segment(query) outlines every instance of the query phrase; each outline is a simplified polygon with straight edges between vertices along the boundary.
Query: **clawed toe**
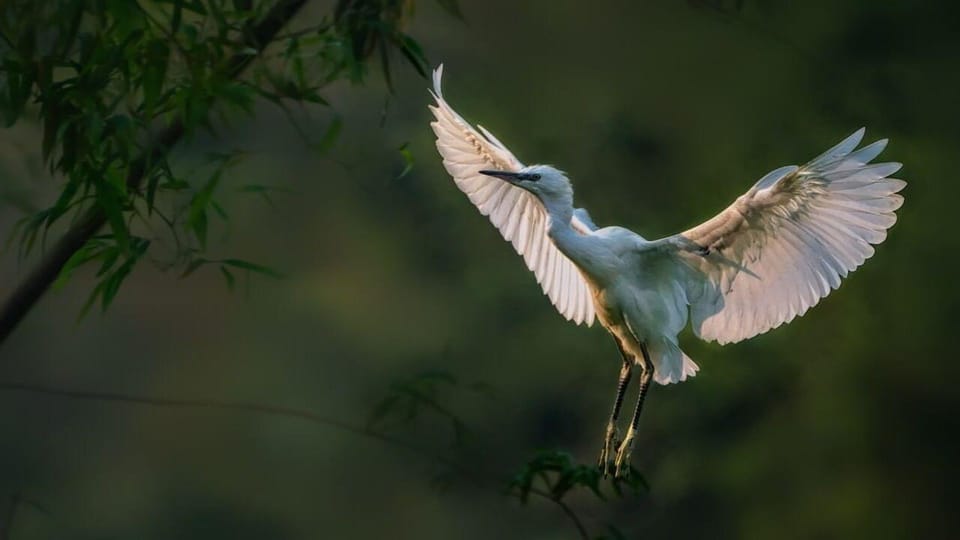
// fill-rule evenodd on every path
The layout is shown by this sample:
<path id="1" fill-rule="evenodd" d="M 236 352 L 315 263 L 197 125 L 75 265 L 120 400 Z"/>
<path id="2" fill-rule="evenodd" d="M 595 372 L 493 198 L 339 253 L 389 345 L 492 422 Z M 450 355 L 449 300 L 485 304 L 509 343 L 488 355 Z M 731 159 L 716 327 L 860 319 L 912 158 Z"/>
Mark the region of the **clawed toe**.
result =
<path id="1" fill-rule="evenodd" d="M 623 478 L 630 474 L 631 468 L 630 460 L 635 433 L 635 429 L 631 426 L 628 431 L 626 437 L 618 447 L 615 459 L 613 464 L 614 474 L 614 478 Z"/>
<path id="2" fill-rule="evenodd" d="M 598 461 L 598 468 L 603 476 L 607 476 L 614 473 L 614 465 L 617 451 L 620 443 L 618 439 L 616 427 L 612 424 L 608 426 L 604 442 Z"/>

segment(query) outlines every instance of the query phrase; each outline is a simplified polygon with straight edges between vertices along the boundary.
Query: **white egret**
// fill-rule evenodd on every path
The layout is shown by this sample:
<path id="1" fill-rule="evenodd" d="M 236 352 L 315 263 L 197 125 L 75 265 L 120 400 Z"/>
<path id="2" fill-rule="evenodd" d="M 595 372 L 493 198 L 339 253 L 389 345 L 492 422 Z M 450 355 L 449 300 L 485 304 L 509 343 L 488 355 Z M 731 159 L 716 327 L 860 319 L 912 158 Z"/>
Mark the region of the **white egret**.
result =
<path id="1" fill-rule="evenodd" d="M 722 212 L 700 225 L 679 234 L 651 241 L 623 227 L 596 227 L 584 210 L 574 208 L 572 185 L 563 172 L 547 165 L 524 166 L 499 140 L 481 126 L 474 129 L 446 103 L 441 90 L 442 65 L 433 73 L 433 127 L 444 166 L 458 187 L 516 249 L 558 311 L 570 321 L 591 325 L 595 319 L 612 335 L 620 351 L 623 363 L 599 461 L 603 474 L 623 475 L 627 470 L 643 401 L 651 380 L 667 385 L 694 376 L 699 367 L 678 346 L 677 336 L 689 319 L 697 337 L 723 344 L 741 341 L 773 329 L 805 313 L 875 252 L 872 245 L 882 243 L 904 198 L 897 194 L 907 183 L 888 177 L 902 167 L 899 163 L 869 164 L 888 144 L 883 139 L 856 150 L 865 132 L 862 128 L 805 165 L 781 167 L 767 174 Z M 623 440 L 618 440 L 617 419 L 632 370 L 641 372 L 635 413 Z"/>

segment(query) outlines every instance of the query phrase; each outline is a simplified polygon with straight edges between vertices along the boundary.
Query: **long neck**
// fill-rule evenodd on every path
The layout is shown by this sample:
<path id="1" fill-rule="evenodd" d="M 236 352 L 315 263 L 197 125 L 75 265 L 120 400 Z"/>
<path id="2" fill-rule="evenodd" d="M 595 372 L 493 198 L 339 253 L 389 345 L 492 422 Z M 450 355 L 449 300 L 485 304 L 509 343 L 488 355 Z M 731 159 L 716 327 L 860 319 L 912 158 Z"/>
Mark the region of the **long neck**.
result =
<path id="1" fill-rule="evenodd" d="M 564 226 L 569 228 L 573 215 L 573 207 L 572 200 L 567 197 L 562 197 L 552 198 L 541 198 L 541 202 L 544 206 L 550 220 L 549 225 L 551 230 L 555 227 L 560 227 Z"/>
<path id="2" fill-rule="evenodd" d="M 571 224 L 573 214 L 572 207 L 566 212 L 558 213 L 550 212 L 548 231 L 548 235 L 556 247 L 578 267 L 583 274 L 594 287 L 610 282 L 611 276 L 616 276 L 617 259 L 610 250 L 608 245 L 600 238 L 591 234 L 584 234 L 574 229 Z"/>
<path id="3" fill-rule="evenodd" d="M 593 245 L 586 237 L 573 229 L 571 223 L 573 212 L 572 203 L 565 201 L 551 202 L 543 201 L 548 214 L 548 234 L 559 250 L 563 253 L 583 270 L 588 272 L 591 259 Z"/>

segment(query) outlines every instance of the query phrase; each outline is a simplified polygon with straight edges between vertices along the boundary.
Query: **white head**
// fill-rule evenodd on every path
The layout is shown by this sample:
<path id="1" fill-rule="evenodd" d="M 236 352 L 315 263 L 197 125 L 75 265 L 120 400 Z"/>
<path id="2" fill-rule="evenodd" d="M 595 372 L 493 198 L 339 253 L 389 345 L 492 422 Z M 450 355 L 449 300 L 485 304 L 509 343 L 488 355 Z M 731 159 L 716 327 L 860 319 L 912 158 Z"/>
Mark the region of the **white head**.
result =
<path id="1" fill-rule="evenodd" d="M 478 171 L 482 174 L 498 178 L 527 191 L 531 193 L 539 199 L 549 211 L 562 211 L 568 208 L 572 210 L 573 198 L 573 190 L 570 181 L 563 172 L 549 165 L 532 165 L 515 172 L 509 171 L 485 170 Z"/>

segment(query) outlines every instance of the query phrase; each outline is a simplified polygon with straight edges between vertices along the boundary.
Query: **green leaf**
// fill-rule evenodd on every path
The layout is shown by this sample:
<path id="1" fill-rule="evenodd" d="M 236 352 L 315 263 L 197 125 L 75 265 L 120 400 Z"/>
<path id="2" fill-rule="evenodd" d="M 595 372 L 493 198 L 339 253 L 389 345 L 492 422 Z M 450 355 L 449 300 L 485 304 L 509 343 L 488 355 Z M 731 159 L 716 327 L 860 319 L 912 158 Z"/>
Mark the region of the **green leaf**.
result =
<path id="1" fill-rule="evenodd" d="M 201 0 L 160 0 L 164 3 L 171 3 L 175 5 L 175 9 L 185 9 L 199 15 L 207 15 L 208 11 Z"/>
<path id="2" fill-rule="evenodd" d="M 390 395 L 377 403 L 373 409 L 368 419 L 367 424 L 368 429 L 373 429 L 380 425 L 389 413 L 393 411 L 399 399 L 398 395 Z"/>
<path id="3" fill-rule="evenodd" d="M 81 309 L 79 318 L 83 318 L 99 297 L 101 311 L 105 311 L 110 305 L 118 292 L 121 285 L 132 271 L 133 267 L 146 252 L 151 244 L 148 239 L 132 237 L 130 241 L 130 248 L 121 265 L 109 271 L 120 252 L 118 246 L 110 247 L 104 253 L 107 257 L 99 273 L 102 277 Z M 112 248 L 116 255 L 109 254 Z"/>
<path id="4" fill-rule="evenodd" d="M 282 279 L 284 276 L 280 273 L 268 267 L 239 259 L 226 259 L 219 262 L 225 265 L 246 270 L 276 279 Z"/>
<path id="5" fill-rule="evenodd" d="M 174 36 L 178 32 L 182 19 L 183 4 L 183 0 L 174 0 L 174 8 L 171 19 L 171 32 Z"/>
<path id="6" fill-rule="evenodd" d="M 74 175 L 69 178 L 64 186 L 58 199 L 54 205 L 50 208 L 46 223 L 47 228 L 51 225 L 68 210 L 83 181 L 82 177 L 78 175 Z"/>
<path id="7" fill-rule="evenodd" d="M 210 262 L 207 260 L 202 258 L 198 258 L 191 261 L 180 276 L 180 278 L 184 278 L 190 275 L 202 266 Z"/>
<path id="8" fill-rule="evenodd" d="M 408 143 L 404 142 L 398 149 L 404 163 L 404 168 L 395 179 L 399 180 L 403 178 L 412 171 L 414 164 L 414 158 L 412 152 L 409 150 Z"/>
<path id="9" fill-rule="evenodd" d="M 202 247 L 206 246 L 208 222 L 207 213 L 207 209 L 212 199 L 215 190 L 222 176 L 223 167 L 221 167 L 213 173 L 203 188 L 196 193 L 191 200 L 188 213 L 187 221 L 186 221 L 188 229 L 192 231 Z"/>
<path id="10" fill-rule="evenodd" d="M 389 59 L 390 58 L 389 51 L 386 42 L 381 39 L 378 42 L 378 46 L 380 54 L 382 71 L 389 93 L 394 94 L 395 90 L 392 78 Z"/>
<path id="11" fill-rule="evenodd" d="M 300 99 L 308 102 L 326 106 L 330 106 L 329 102 L 319 94 L 315 88 L 304 87 L 299 89 L 300 94 L 299 95 Z"/>
<path id="12" fill-rule="evenodd" d="M 135 238 L 132 242 L 132 251 L 123 262 L 120 267 L 107 277 L 107 284 L 103 291 L 102 296 L 101 308 L 104 312 L 111 303 L 119 289 L 120 286 L 132 270 L 137 261 L 142 257 L 150 245 L 150 241 L 140 238 Z"/>
<path id="13" fill-rule="evenodd" d="M 607 529 L 609 532 L 609 536 L 604 536 L 597 539 L 599 540 L 627 540 L 627 538 L 618 528 L 611 524 L 607 524 Z"/>
<path id="14" fill-rule="evenodd" d="M 128 250 L 129 246 L 129 232 L 124 217 L 124 204 L 120 194 L 114 184 L 110 182 L 104 182 L 97 188 L 96 199 L 97 203 L 103 212 L 112 231 L 115 240 L 119 248 L 124 252 Z"/>
<path id="15" fill-rule="evenodd" d="M 155 164 L 148 164 L 149 170 L 145 198 L 147 205 L 148 215 L 152 215 L 154 208 L 156 193 L 161 184 L 161 179 L 166 178 L 170 181 L 163 184 L 164 189 L 173 189 L 171 183 L 176 182 L 169 164 L 164 156 L 159 156 L 159 161 Z"/>
<path id="16" fill-rule="evenodd" d="M 326 154 L 333 147 L 340 135 L 342 128 L 342 119 L 338 116 L 334 116 L 320 140 L 313 146 L 313 150 L 321 154 Z"/>
<path id="17" fill-rule="evenodd" d="M 428 62 L 423 52 L 418 43 L 409 36 L 404 34 L 399 34 L 395 39 L 395 44 L 404 56 L 420 75 L 425 78 L 428 78 Z"/>
<path id="18" fill-rule="evenodd" d="M 96 274 L 97 277 L 100 277 L 107 273 L 113 266 L 119 257 L 121 253 L 120 251 L 112 246 L 108 246 L 101 255 L 102 263 Z"/>
<path id="19" fill-rule="evenodd" d="M 211 200 L 210 205 L 218 216 L 225 221 L 229 220 L 228 219 L 228 215 L 225 209 L 215 200 Z"/>
<path id="20" fill-rule="evenodd" d="M 159 39 L 150 40 L 145 49 L 145 60 L 141 80 L 143 92 L 144 109 L 149 117 L 154 109 L 159 105 L 160 98 L 166 77 L 169 55 L 169 48 L 166 43 Z"/>
<path id="21" fill-rule="evenodd" d="M 461 20 L 465 19 L 464 18 L 461 9 L 460 9 L 458 0 L 437 0 L 437 3 L 446 11 L 451 15 Z"/>
<path id="22" fill-rule="evenodd" d="M 235 277 L 226 266 L 221 265 L 220 270 L 226 282 L 227 286 L 230 291 L 234 291 L 235 281 Z"/>
<path id="23" fill-rule="evenodd" d="M 248 114 L 253 113 L 254 99 L 256 91 L 247 84 L 239 82 L 225 82 L 218 90 L 217 96 L 227 105 L 241 110 Z"/>
<path id="24" fill-rule="evenodd" d="M 78 320 L 83 319 L 89 311 L 89 310 L 95 302 L 98 297 L 100 296 L 105 285 L 105 282 L 101 281 L 95 287 L 81 308 L 78 316 Z"/>
<path id="25" fill-rule="evenodd" d="M 36 238 L 42 226 L 46 221 L 49 211 L 43 210 L 30 216 L 25 217 L 16 224 L 14 229 L 20 231 L 20 243 L 19 256 L 22 258 L 30 254 L 35 243 Z"/>
<path id="26" fill-rule="evenodd" d="M 75 269 L 90 261 L 94 260 L 102 255 L 107 248 L 103 246 L 98 242 L 92 240 L 74 253 L 67 261 L 61 269 L 56 279 L 51 287 L 55 290 L 60 289 L 69 279 Z"/>
<path id="27" fill-rule="evenodd" d="M 44 108 L 42 112 L 43 116 L 43 132 L 41 146 L 41 157 L 45 163 L 50 161 L 50 158 L 57 139 L 57 136 L 60 131 L 60 114 L 57 106 L 57 102 L 52 102 Z"/>
<path id="28" fill-rule="evenodd" d="M 286 190 L 269 186 L 254 184 L 250 184 L 239 187 L 237 191 L 243 193 L 247 193 L 259 195 L 270 207 L 274 207 L 274 202 L 270 195 L 271 192 L 285 192 Z"/>

